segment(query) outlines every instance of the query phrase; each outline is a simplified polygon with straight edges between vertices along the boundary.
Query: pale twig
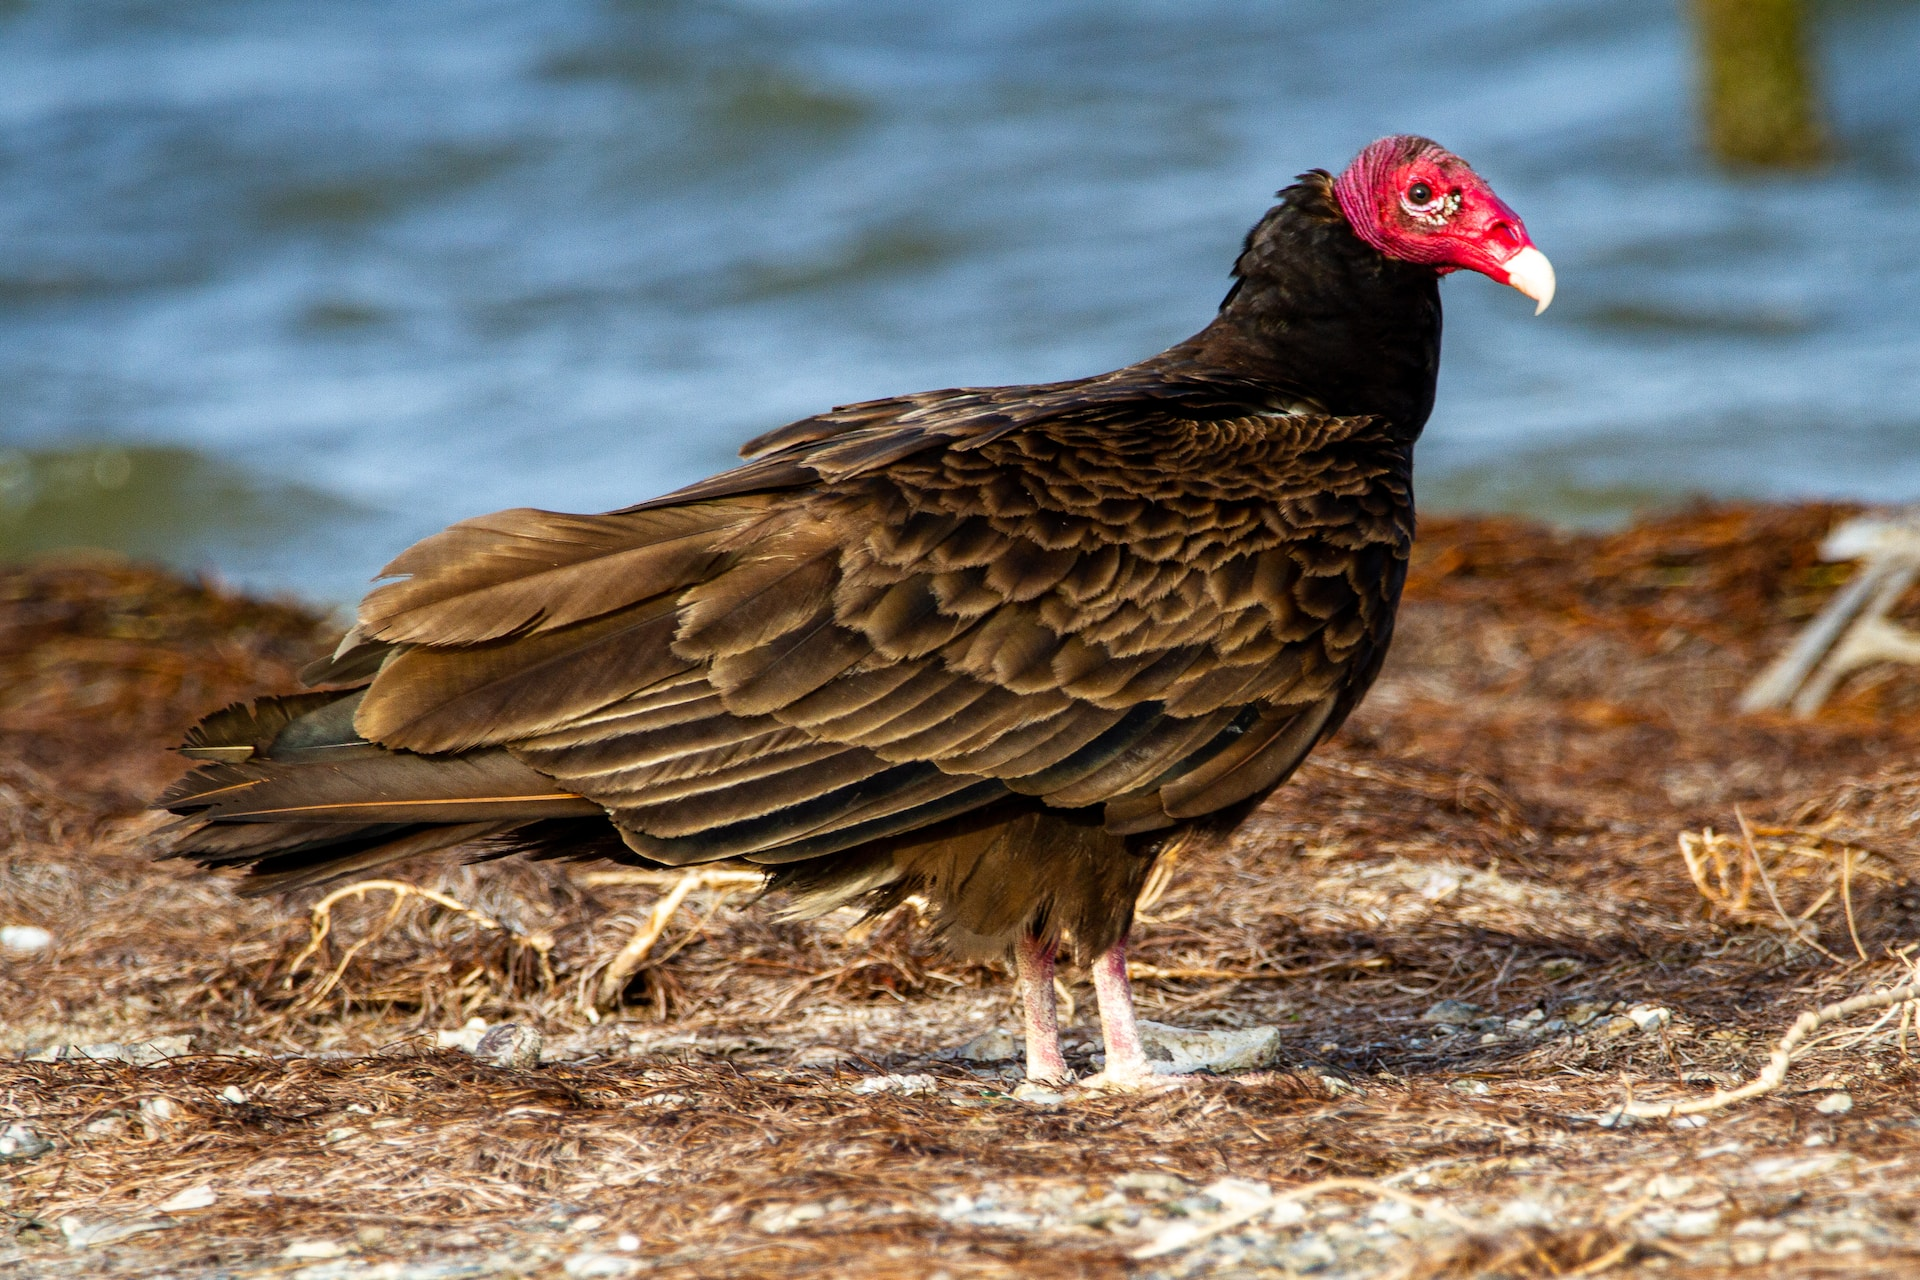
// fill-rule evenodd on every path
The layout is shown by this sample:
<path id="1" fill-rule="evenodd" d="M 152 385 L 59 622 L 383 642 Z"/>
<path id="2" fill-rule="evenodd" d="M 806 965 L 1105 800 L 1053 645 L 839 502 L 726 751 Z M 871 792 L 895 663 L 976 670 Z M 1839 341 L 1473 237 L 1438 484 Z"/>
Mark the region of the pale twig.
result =
<path id="1" fill-rule="evenodd" d="M 1790 934 L 1837 964 L 1843 963 L 1838 956 L 1822 945 L 1813 937 L 1811 923 L 1797 920 L 1785 910 L 1755 846 L 1751 828 L 1741 809 L 1736 805 L 1735 815 L 1741 830 L 1745 854 L 1751 859 L 1772 904 Z"/>
<path id="2" fill-rule="evenodd" d="M 1739 882 L 1737 890 L 1732 883 L 1734 869 L 1721 851 L 1723 845 L 1731 846 L 1732 841 L 1708 826 L 1699 833 L 1681 832 L 1678 837 L 1679 850 L 1698 891 L 1711 907 L 1717 908 L 1736 920 L 1746 919 L 1750 914 L 1749 904 L 1754 877 L 1753 862 L 1743 857 L 1738 860 Z M 1706 862 L 1711 859 L 1713 875 L 1720 882 L 1717 889 L 1708 882 Z"/>
<path id="3" fill-rule="evenodd" d="M 396 880 L 377 879 L 354 883 L 332 891 L 315 903 L 311 910 L 310 936 L 307 943 L 291 963 L 282 984 L 283 990 L 290 990 L 302 965 L 316 954 L 331 932 L 333 907 L 340 901 L 378 891 L 394 893 L 394 900 L 381 924 L 347 949 L 339 962 L 319 987 L 302 998 L 295 1007 L 314 1007 L 338 985 L 351 962 L 360 951 L 383 936 L 396 922 L 409 897 L 420 897 L 470 918 L 483 930 L 494 931 L 504 927 L 496 920 L 445 894 Z M 535 941 L 515 935 L 517 941 L 540 948 Z"/>
<path id="4" fill-rule="evenodd" d="M 737 888 L 762 884 L 764 877 L 756 873 L 732 871 L 688 871 L 680 874 L 671 887 L 655 904 L 646 920 L 607 964 L 598 982 L 590 1013 L 614 1005 L 630 980 L 639 972 L 675 913 L 690 893 L 700 888 L 720 888 L 724 895 Z"/>
<path id="5" fill-rule="evenodd" d="M 1910 1002 L 1904 1005 L 1897 1032 L 1897 1042 L 1904 1064 L 1912 1067 L 1914 1060 L 1906 1044 L 1910 1026 L 1920 1031 L 1920 1008 Z M 1887 949 L 1891 956 L 1905 966 L 1915 985 L 1920 986 L 1920 963 L 1914 959 L 1913 953 L 1917 944 L 1910 944 L 1904 948 L 1896 949 L 1889 945 Z"/>
<path id="6" fill-rule="evenodd" d="M 1569 1277 L 1579 1277 L 1596 1275 L 1609 1269 L 1624 1259 L 1640 1242 L 1632 1236 L 1618 1241 L 1614 1246 L 1598 1257 L 1565 1274 Z"/>
<path id="7" fill-rule="evenodd" d="M 1182 967 L 1168 968 L 1131 960 L 1127 966 L 1128 977 L 1133 980 L 1248 980 L 1266 978 L 1280 978 L 1279 974 L 1269 971 L 1199 967 Z"/>
<path id="8" fill-rule="evenodd" d="M 1843 1040 L 1837 1033 L 1826 1048 L 1851 1051 L 1872 1041 L 1881 1028 L 1897 1017 L 1903 1018 L 1911 1006 L 1904 1004 L 1899 1004 L 1888 1008 L 1870 1025 L 1847 1036 Z"/>
<path id="9" fill-rule="evenodd" d="M 1855 850 L 1849 847 L 1843 849 L 1841 855 L 1841 892 L 1849 935 L 1860 961 L 1866 962 L 1868 957 L 1862 944 L 1857 930 L 1853 905 L 1851 897 L 1851 881 Z"/>
<path id="10" fill-rule="evenodd" d="M 1707 1098 L 1668 1102 L 1626 1102 L 1604 1114 L 1603 1121 L 1624 1117 L 1655 1119 L 1712 1112 L 1771 1091 L 1783 1083 L 1795 1053 L 1814 1032 L 1831 1023 L 1865 1011 L 1920 1000 L 1920 982 L 1910 982 L 1899 987 L 1858 996 L 1803 1013 L 1776 1045 L 1765 1068 L 1750 1082 L 1732 1090 L 1719 1090 Z"/>
<path id="11" fill-rule="evenodd" d="M 1836 963 L 1847 963 L 1818 942 L 1814 917 L 1837 898 L 1842 906 L 1850 940 L 1860 961 L 1869 959 L 1861 940 L 1852 895 L 1852 883 L 1862 873 L 1887 881 L 1892 875 L 1866 862 L 1874 852 L 1823 831 L 1752 824 L 1737 807 L 1740 829 L 1737 843 L 1707 828 L 1700 833 L 1681 832 L 1678 848 L 1695 887 L 1711 908 L 1737 922 L 1761 923 L 1776 928 L 1784 925 L 1793 935 Z M 1783 858 L 1810 861 L 1828 869 L 1831 879 L 1825 888 L 1795 914 L 1787 910 L 1775 880 L 1776 874 L 1784 879 L 1796 873 L 1791 864 L 1769 871 L 1756 836 L 1802 841 L 1777 850 Z M 1750 909 L 1747 905 L 1756 874 L 1770 901 L 1772 914 Z M 1722 845 L 1734 848 L 1741 884 L 1735 889 L 1730 861 L 1722 854 Z M 1830 846 L 1833 852 L 1824 851 L 1819 845 Z"/>

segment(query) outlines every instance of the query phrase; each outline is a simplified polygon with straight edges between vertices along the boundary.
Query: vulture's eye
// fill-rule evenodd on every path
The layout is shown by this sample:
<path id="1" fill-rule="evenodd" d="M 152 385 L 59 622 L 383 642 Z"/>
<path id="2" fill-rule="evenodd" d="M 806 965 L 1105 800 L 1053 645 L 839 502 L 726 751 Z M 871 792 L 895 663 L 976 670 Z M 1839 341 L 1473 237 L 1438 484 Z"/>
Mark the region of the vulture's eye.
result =
<path id="1" fill-rule="evenodd" d="M 1428 180 L 1412 181 L 1406 189 L 1401 201 L 1402 208 L 1413 220 L 1427 227 L 1436 228 L 1444 226 L 1457 212 L 1461 203 L 1461 193 L 1457 188 L 1446 192 L 1438 191 Z"/>

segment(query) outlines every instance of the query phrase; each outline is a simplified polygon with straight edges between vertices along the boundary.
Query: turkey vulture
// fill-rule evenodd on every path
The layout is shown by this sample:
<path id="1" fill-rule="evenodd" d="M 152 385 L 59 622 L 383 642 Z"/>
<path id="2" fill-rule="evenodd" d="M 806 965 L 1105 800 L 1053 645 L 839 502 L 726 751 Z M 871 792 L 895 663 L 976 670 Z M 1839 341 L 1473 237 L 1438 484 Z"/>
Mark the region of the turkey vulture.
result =
<path id="1" fill-rule="evenodd" d="M 226 708 L 193 728 L 181 751 L 202 764 L 158 801 L 181 818 L 170 855 L 252 870 L 250 892 L 306 886 L 451 845 L 672 867 L 741 858 L 808 916 L 852 903 L 880 913 L 912 897 L 958 953 L 1013 956 L 1024 995 L 1029 1077 L 1066 1080 L 1053 1004 L 1052 965 L 1063 948 L 1092 964 L 1107 1054 L 1106 1084 L 1137 1083 L 1149 1074 L 1134 1022 L 1124 951 L 1135 899 L 1154 861 L 1199 826 L 1228 827 L 1280 784 L 1349 714 L 1382 667 L 1414 535 L 1411 452 L 1433 403 L 1442 329 L 1438 277 L 1466 267 L 1548 305 L 1555 276 L 1517 217 L 1467 164 L 1428 139 L 1397 135 L 1370 144 L 1338 178 L 1316 169 L 1291 184 L 1247 236 L 1219 314 L 1195 336 L 1123 370 L 1052 384 L 933 391 L 841 407 L 759 436 L 739 467 L 640 505 L 596 516 L 516 509 L 470 519 L 417 543 L 388 565 L 337 652 L 307 670 L 307 683 L 333 687 Z"/>

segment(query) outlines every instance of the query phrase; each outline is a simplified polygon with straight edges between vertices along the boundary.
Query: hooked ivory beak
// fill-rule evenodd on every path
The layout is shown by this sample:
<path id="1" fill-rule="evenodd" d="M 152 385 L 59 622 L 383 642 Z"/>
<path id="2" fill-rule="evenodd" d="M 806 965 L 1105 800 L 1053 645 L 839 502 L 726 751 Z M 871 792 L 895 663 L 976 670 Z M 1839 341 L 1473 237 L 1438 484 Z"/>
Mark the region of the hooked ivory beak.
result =
<path id="1" fill-rule="evenodd" d="M 1555 272 L 1548 258 L 1537 249 L 1530 246 L 1522 249 L 1503 265 L 1508 275 L 1507 283 L 1523 294 L 1537 301 L 1536 315 L 1543 313 L 1552 301 L 1556 290 Z"/>

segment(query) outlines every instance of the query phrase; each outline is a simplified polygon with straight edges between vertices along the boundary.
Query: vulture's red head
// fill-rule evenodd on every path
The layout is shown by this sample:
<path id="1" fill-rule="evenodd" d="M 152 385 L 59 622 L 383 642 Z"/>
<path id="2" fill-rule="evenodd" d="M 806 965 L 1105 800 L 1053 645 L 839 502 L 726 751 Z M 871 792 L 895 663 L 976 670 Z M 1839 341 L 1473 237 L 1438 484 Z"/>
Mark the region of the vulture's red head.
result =
<path id="1" fill-rule="evenodd" d="M 1368 145 L 1333 183 L 1337 202 L 1358 236 L 1382 254 L 1400 260 L 1431 265 L 1441 272 L 1464 268 L 1511 286 L 1537 302 L 1536 314 L 1545 310 L 1555 292 L 1555 276 L 1549 260 L 1533 245 L 1520 218 L 1492 190 L 1490 186 L 1462 160 L 1429 139 L 1400 134 Z"/>

